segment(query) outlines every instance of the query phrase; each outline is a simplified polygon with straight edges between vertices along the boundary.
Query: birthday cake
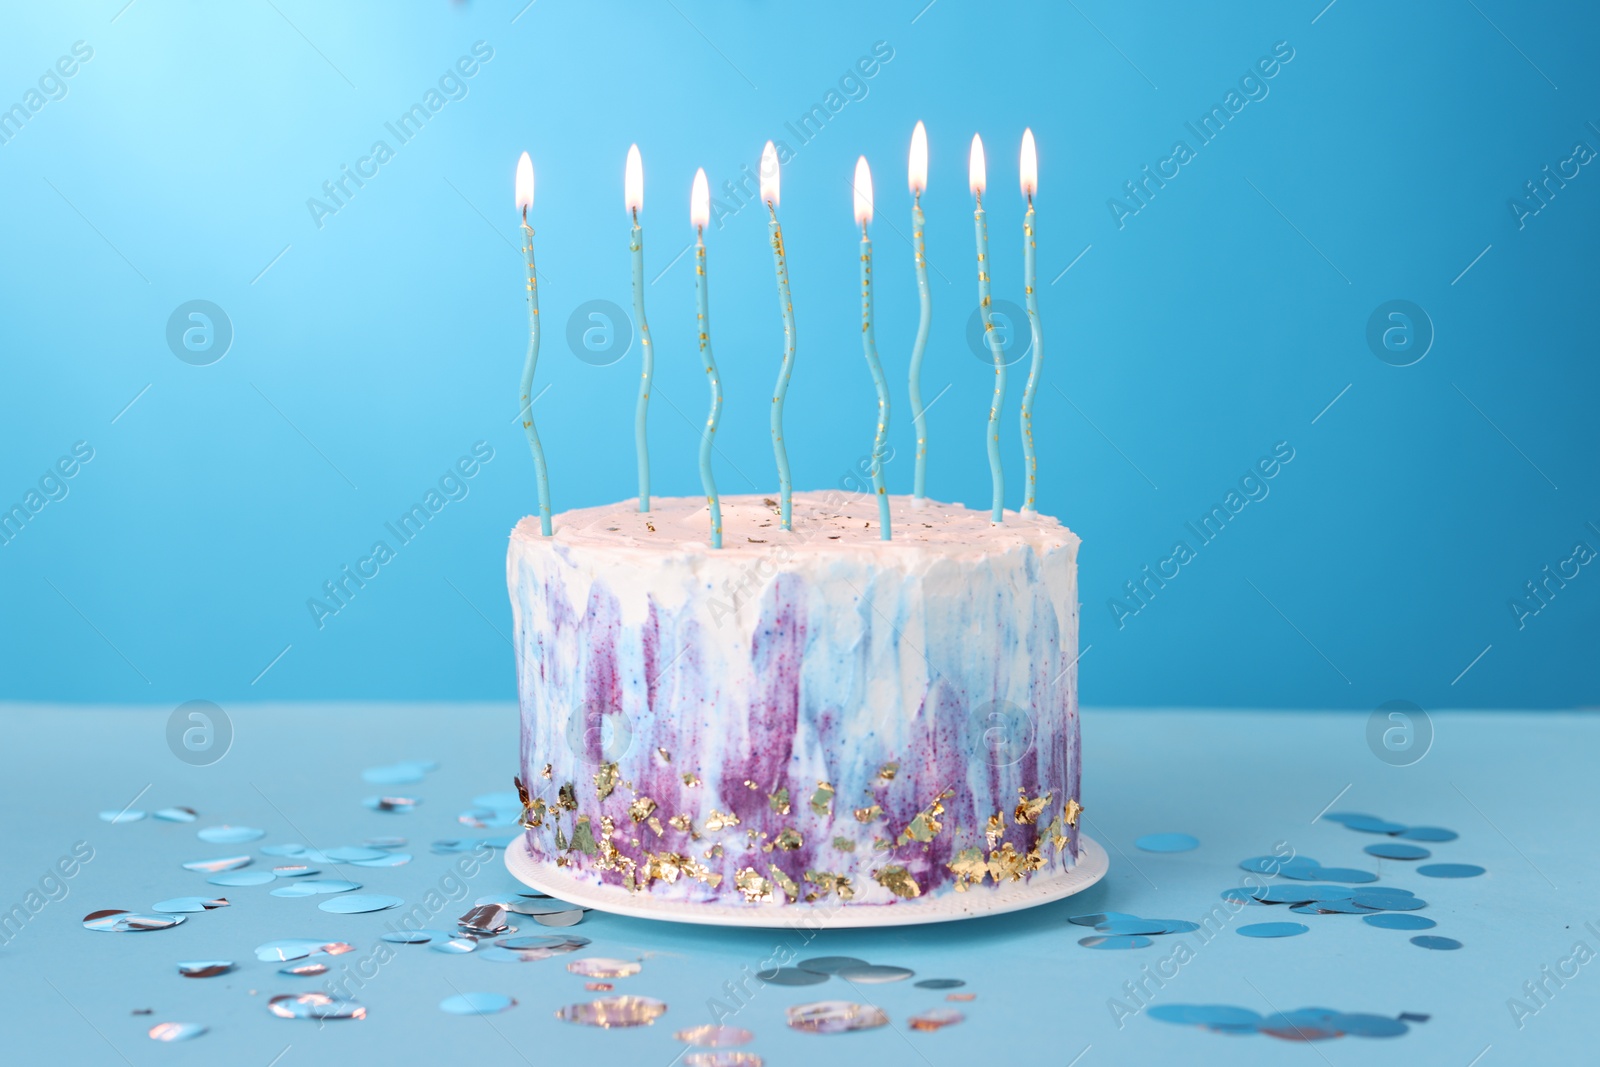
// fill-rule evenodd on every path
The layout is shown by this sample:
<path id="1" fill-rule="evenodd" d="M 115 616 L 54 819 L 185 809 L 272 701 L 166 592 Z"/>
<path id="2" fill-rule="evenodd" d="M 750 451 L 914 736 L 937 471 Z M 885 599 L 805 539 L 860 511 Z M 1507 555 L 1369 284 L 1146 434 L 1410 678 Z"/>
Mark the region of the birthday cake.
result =
<path id="1" fill-rule="evenodd" d="M 1054 518 L 1007 512 L 1002 526 L 961 505 L 891 498 L 893 541 L 882 540 L 873 495 L 795 493 L 791 531 L 782 531 L 776 501 L 758 496 L 722 497 L 724 548 L 710 549 L 705 498 L 656 498 L 647 514 L 633 501 L 557 514 L 549 538 L 530 517 L 511 534 L 507 567 L 516 627 L 525 847 L 545 879 L 669 900 L 750 907 L 926 906 L 933 901 L 1067 874 L 1079 853 L 1078 612 L 1075 535 Z"/>

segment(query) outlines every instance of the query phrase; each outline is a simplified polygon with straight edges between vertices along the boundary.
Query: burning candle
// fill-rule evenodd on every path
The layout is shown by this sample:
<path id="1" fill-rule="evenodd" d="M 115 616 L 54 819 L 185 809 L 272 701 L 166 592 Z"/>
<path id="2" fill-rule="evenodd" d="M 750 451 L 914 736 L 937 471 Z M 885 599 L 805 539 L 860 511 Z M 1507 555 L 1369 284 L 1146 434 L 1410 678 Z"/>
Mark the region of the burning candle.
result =
<path id="1" fill-rule="evenodd" d="M 969 159 L 969 186 L 975 198 L 975 225 L 977 249 L 980 312 L 995 368 L 995 384 L 987 426 L 987 449 L 993 488 L 991 521 L 998 524 L 1003 522 L 1004 481 L 999 444 L 999 422 L 1006 386 L 1006 367 L 1003 349 L 992 320 L 986 218 L 982 203 L 982 197 L 986 184 L 986 163 L 981 138 L 974 134 Z"/>
<path id="2" fill-rule="evenodd" d="M 910 362 L 909 377 L 909 391 L 917 443 L 915 462 L 913 499 L 919 501 L 925 498 L 925 477 L 927 442 L 926 420 L 920 390 L 921 368 L 931 321 L 931 307 L 924 244 L 924 216 L 920 204 L 920 197 L 927 187 L 927 145 L 924 124 L 919 120 L 913 131 L 908 168 L 908 180 L 913 199 L 913 242 L 916 274 L 920 303 L 919 323 Z"/>
<path id="3" fill-rule="evenodd" d="M 773 253 L 785 342 L 784 354 L 772 401 L 771 432 L 780 482 L 780 520 L 782 529 L 791 530 L 792 482 L 790 468 L 783 436 L 783 408 L 795 355 L 796 335 L 781 227 L 775 215 L 779 200 L 779 161 L 773 142 L 768 141 L 763 150 L 760 169 L 761 196 L 769 209 L 769 236 Z"/>
<path id="4" fill-rule="evenodd" d="M 876 349 L 873 325 L 873 310 L 871 273 L 872 253 L 868 229 L 873 213 L 873 195 L 870 171 L 865 157 L 859 157 L 856 166 L 853 183 L 854 215 L 862 233 L 860 251 L 862 298 L 862 334 L 865 357 L 877 392 L 878 413 L 872 458 L 872 479 L 878 502 L 882 540 L 891 540 L 890 511 L 882 466 L 890 415 L 888 386 Z"/>
<path id="5" fill-rule="evenodd" d="M 1034 218 L 1033 198 L 1037 191 L 1037 163 L 1035 141 L 1030 129 L 1024 130 L 1020 159 L 1020 185 L 1027 202 L 1024 224 L 1025 249 L 1024 254 L 1025 303 L 1031 331 L 1032 355 L 1029 374 L 1024 388 L 1021 409 L 1021 430 L 1027 481 L 1023 514 L 1037 514 L 1036 497 L 1036 456 L 1032 428 L 1033 405 L 1042 365 L 1042 335 L 1037 305 Z"/>
<path id="6" fill-rule="evenodd" d="M 530 157 L 525 151 L 518 160 L 515 182 L 516 205 L 521 215 L 527 273 L 527 285 L 529 316 L 529 342 L 521 382 L 521 408 L 524 429 L 534 461 L 539 502 L 541 534 L 545 536 L 553 534 L 547 471 L 545 457 L 532 415 L 532 387 L 539 351 L 540 338 L 539 313 L 533 239 L 535 234 L 527 219 L 534 199 L 534 175 Z"/>
<path id="7" fill-rule="evenodd" d="M 638 216 L 642 209 L 643 191 L 642 161 L 636 143 L 628 151 L 625 168 L 625 205 L 632 218 L 630 249 L 632 258 L 632 289 L 635 318 L 638 324 L 643 364 L 637 402 L 635 428 L 640 512 L 650 511 L 649 464 L 647 434 L 647 417 L 653 374 L 653 349 L 644 307 L 643 258 L 642 232 Z"/>
<path id="8" fill-rule="evenodd" d="M 708 307 L 706 252 L 703 234 L 710 217 L 708 183 L 702 167 L 696 171 L 691 194 L 691 222 L 696 232 L 696 288 L 699 349 L 711 392 L 711 406 L 699 450 L 699 467 L 701 480 L 708 502 L 711 532 L 711 548 L 722 548 L 722 531 L 720 501 L 715 485 L 711 462 L 714 437 L 719 423 L 722 404 L 721 386 L 711 346 Z"/>

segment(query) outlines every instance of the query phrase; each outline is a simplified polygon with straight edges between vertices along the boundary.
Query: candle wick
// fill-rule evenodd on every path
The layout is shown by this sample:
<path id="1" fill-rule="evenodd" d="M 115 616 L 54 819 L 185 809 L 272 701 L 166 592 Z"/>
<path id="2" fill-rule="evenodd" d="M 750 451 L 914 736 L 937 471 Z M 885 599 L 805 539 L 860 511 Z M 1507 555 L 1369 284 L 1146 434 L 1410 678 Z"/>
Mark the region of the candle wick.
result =
<path id="1" fill-rule="evenodd" d="M 522 223 L 525 229 L 528 226 L 527 217 L 528 208 L 525 205 L 521 210 Z"/>
<path id="2" fill-rule="evenodd" d="M 636 227 L 638 224 L 638 211 L 636 207 L 630 209 L 633 223 Z"/>

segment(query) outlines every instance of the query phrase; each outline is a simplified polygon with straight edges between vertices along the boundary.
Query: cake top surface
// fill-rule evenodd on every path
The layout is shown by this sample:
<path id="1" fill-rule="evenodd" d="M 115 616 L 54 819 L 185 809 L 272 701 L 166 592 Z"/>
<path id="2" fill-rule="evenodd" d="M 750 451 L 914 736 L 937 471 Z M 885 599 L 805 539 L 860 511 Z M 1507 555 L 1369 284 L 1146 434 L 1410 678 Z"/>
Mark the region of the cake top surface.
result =
<path id="1" fill-rule="evenodd" d="M 908 496 L 890 496 L 892 541 L 881 540 L 877 499 L 871 494 L 835 490 L 793 493 L 791 531 L 781 529 L 777 496 L 743 495 L 721 497 L 724 556 L 759 556 L 783 545 L 796 553 L 837 553 L 842 548 L 885 552 L 930 550 L 944 556 L 969 553 L 979 555 L 1026 547 L 1042 552 L 1077 543 L 1077 537 L 1054 517 L 1006 511 L 1003 525 L 992 524 L 989 512 L 926 499 L 918 503 Z M 552 537 L 544 539 L 533 516 L 523 519 L 512 533 L 513 541 L 616 550 L 709 552 L 709 510 L 705 497 L 653 497 L 649 513 L 639 512 L 637 498 L 597 507 L 576 509 L 554 515 Z"/>

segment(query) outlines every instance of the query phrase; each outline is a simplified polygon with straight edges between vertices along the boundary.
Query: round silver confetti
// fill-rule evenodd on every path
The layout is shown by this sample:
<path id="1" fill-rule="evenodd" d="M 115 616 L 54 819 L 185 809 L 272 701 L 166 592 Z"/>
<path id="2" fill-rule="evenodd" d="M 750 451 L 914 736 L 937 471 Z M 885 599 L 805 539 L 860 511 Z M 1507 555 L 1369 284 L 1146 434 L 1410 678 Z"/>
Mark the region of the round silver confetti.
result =
<path id="1" fill-rule="evenodd" d="M 1463 945 L 1460 941 L 1447 937 L 1432 935 L 1418 935 L 1410 938 L 1411 943 L 1426 949 L 1447 951 L 1460 949 Z"/>
<path id="2" fill-rule="evenodd" d="M 495 945 L 510 950 L 548 950 L 554 952 L 567 952 L 574 951 L 591 943 L 589 939 L 571 935 L 520 935 L 522 936 L 503 937 L 495 941 Z"/>
<path id="3" fill-rule="evenodd" d="M 908 968 L 898 966 L 870 964 L 860 964 L 836 968 L 833 974 L 850 982 L 875 984 L 901 981 L 913 977 L 915 972 Z"/>
<path id="4" fill-rule="evenodd" d="M 219 976 L 231 972 L 237 967 L 233 961 L 213 960 L 211 961 L 193 961 L 179 962 L 176 966 L 181 976 L 189 978 L 206 978 Z"/>
<path id="5" fill-rule="evenodd" d="M 1083 914 L 1069 917 L 1068 921 L 1076 925 L 1092 927 L 1099 925 L 1100 923 L 1117 919 L 1135 920 L 1141 917 L 1128 913 L 1112 912 Z"/>
<path id="6" fill-rule="evenodd" d="M 1365 916 L 1363 920 L 1366 924 L 1385 929 L 1408 930 L 1418 930 L 1431 929 L 1437 925 L 1434 920 L 1422 916 L 1404 913 L 1388 912 L 1381 912 Z"/>
<path id="7" fill-rule="evenodd" d="M 314 955 L 340 955 L 354 950 L 352 945 L 344 942 L 331 942 L 319 939 L 294 938 L 270 941 L 258 946 L 255 951 L 257 959 L 263 962 L 286 962 Z"/>
<path id="8" fill-rule="evenodd" d="M 366 1019 L 366 1008 L 356 1002 L 314 991 L 295 994 L 284 994 L 270 998 L 268 1008 L 273 1014 L 285 1019 Z"/>
<path id="9" fill-rule="evenodd" d="M 1486 873 L 1486 869 L 1478 865 L 1455 863 L 1440 863 L 1425 865 L 1417 868 L 1417 873 L 1427 877 L 1446 879 L 1454 879 L 1476 877 Z"/>
<path id="10" fill-rule="evenodd" d="M 838 1033 L 870 1029 L 888 1025 L 888 1017 L 882 1010 L 874 1006 L 844 1001 L 823 1001 L 792 1006 L 786 1009 L 788 1026 L 796 1030 L 812 1033 Z"/>
<path id="11" fill-rule="evenodd" d="M 963 980 L 946 978 L 923 979 L 914 983 L 915 987 L 920 988 L 942 990 L 962 987 L 967 983 Z"/>
<path id="12" fill-rule="evenodd" d="M 1167 933 L 1165 923 L 1160 920 L 1132 919 L 1112 919 L 1093 927 L 1097 933 L 1117 936 L 1158 935 Z"/>
<path id="13" fill-rule="evenodd" d="M 1150 937 L 1140 935 L 1120 936 L 1095 935 L 1082 938 L 1077 942 L 1080 946 L 1100 950 L 1125 950 L 1148 947 L 1154 943 Z"/>
<path id="14" fill-rule="evenodd" d="M 393 908 L 405 903 L 402 897 L 378 894 L 351 894 L 330 897 L 319 904 L 319 910 L 336 914 L 353 914 L 374 912 Z"/>
<path id="15" fill-rule="evenodd" d="M 1189 920 L 1179 920 L 1167 919 L 1165 920 L 1152 920 L 1150 921 L 1161 923 L 1163 928 L 1160 933 L 1169 935 L 1174 934 L 1194 932 L 1200 929 L 1200 924 Z"/>
<path id="16" fill-rule="evenodd" d="M 1372 909 L 1364 907 L 1349 899 L 1337 900 L 1314 901 L 1292 906 L 1289 911 L 1302 914 L 1370 914 Z"/>
<path id="17" fill-rule="evenodd" d="M 318 963 L 309 963 L 289 966 L 280 969 L 278 973 L 288 976 L 299 977 L 314 977 L 327 973 L 329 969 L 326 964 Z"/>
<path id="18" fill-rule="evenodd" d="M 708 1024 L 677 1031 L 673 1036 L 676 1041 L 693 1046 L 705 1048 L 729 1048 L 749 1043 L 754 1037 L 752 1032 L 743 1028 L 710 1025 Z"/>
<path id="19" fill-rule="evenodd" d="M 479 943 L 474 939 L 463 935 L 432 940 L 427 944 L 431 950 L 451 954 L 461 954 L 470 953 L 476 950 Z"/>
<path id="20" fill-rule="evenodd" d="M 285 865 L 274 867 L 272 873 L 277 878 L 293 879 L 315 875 L 321 873 L 318 869 L 301 864 L 299 865 Z"/>
<path id="21" fill-rule="evenodd" d="M 230 887 L 241 887 L 262 885 L 275 881 L 275 876 L 269 871 L 233 871 L 215 875 L 207 879 L 208 884 Z"/>
<path id="22" fill-rule="evenodd" d="M 587 957 L 570 961 L 565 968 L 571 973 L 593 979 L 611 979 L 634 976 L 640 972 L 641 966 L 640 962 L 606 957 Z M 758 972 L 759 978 L 763 972 Z"/>
<path id="23" fill-rule="evenodd" d="M 549 914 L 543 914 L 532 916 L 537 924 L 548 927 L 568 927 L 577 924 L 584 920 L 584 911 L 563 911 Z"/>
<path id="24" fill-rule="evenodd" d="M 198 819 L 198 814 L 194 809 L 185 807 L 169 807 L 152 812 L 152 817 L 160 821 L 182 823 L 192 823 Z"/>
<path id="25" fill-rule="evenodd" d="M 716 1051 L 714 1052 L 695 1052 L 686 1054 L 683 1059 L 684 1067 L 763 1067 L 765 1061 L 757 1054 L 746 1051 Z"/>
<path id="26" fill-rule="evenodd" d="M 196 833 L 200 840 L 214 844 L 238 844 L 257 840 L 265 835 L 265 830 L 244 826 L 221 825 L 203 828 Z"/>
<path id="27" fill-rule="evenodd" d="M 448 938 L 449 935 L 437 931 L 423 930 L 408 931 L 404 930 L 383 932 L 380 936 L 386 942 L 402 944 L 422 944 L 427 943 L 437 937 Z"/>
<path id="28" fill-rule="evenodd" d="M 189 1040 L 207 1033 L 209 1028 L 204 1025 L 190 1022 L 162 1022 L 151 1027 L 148 1031 L 149 1039 L 166 1043 Z"/>
<path id="29" fill-rule="evenodd" d="M 273 895 L 291 896 L 308 895 L 329 895 L 346 893 L 361 889 L 363 884 L 344 880 L 308 878 L 303 880 L 297 880 L 289 885 L 273 891 Z"/>
<path id="30" fill-rule="evenodd" d="M 419 798 L 399 796 L 374 796 L 363 799 L 363 805 L 370 810 L 387 813 L 404 813 L 412 811 L 420 802 Z"/>
<path id="31" fill-rule="evenodd" d="M 1306 925 L 1295 922 L 1265 922 L 1246 925 L 1238 928 L 1237 932 L 1241 935 L 1256 938 L 1278 938 L 1294 936 L 1306 933 L 1310 930 Z"/>
<path id="32" fill-rule="evenodd" d="M 1144 851 L 1156 853 L 1175 853 L 1193 850 L 1199 846 L 1198 839 L 1186 833 L 1154 833 L 1139 837 L 1135 842 L 1136 847 Z"/>
<path id="33" fill-rule="evenodd" d="M 441 1001 L 439 1007 L 444 1012 L 457 1015 L 488 1015 L 501 1013 L 516 1005 L 517 1001 L 512 997 L 497 993 L 472 992 L 459 994 L 448 997 Z"/>
<path id="34" fill-rule="evenodd" d="M 99 932 L 144 932 L 169 929 L 186 921 L 186 916 L 160 913 L 137 913 L 116 909 L 107 909 L 89 913 L 82 921 L 84 928 Z"/>
<path id="35" fill-rule="evenodd" d="M 155 903 L 152 907 L 153 911 L 163 913 L 195 913 L 229 906 L 229 902 L 224 898 L 209 898 L 197 896 L 173 898 Z"/>
<path id="36" fill-rule="evenodd" d="M 253 858 L 249 854 L 208 860 L 193 861 L 182 864 L 183 868 L 187 870 L 205 873 L 220 873 L 242 868 L 253 863 Z"/>
<path id="37" fill-rule="evenodd" d="M 619 995 L 565 1006 L 555 1013 L 557 1018 L 566 1022 L 603 1028 L 623 1028 L 650 1025 L 669 1009 L 667 1004 L 653 998 L 630 995 Z"/>
<path id="38" fill-rule="evenodd" d="M 755 976 L 761 981 L 769 985 L 788 986 L 803 986 L 827 982 L 830 976 L 825 974 L 793 967 L 779 967 L 756 971 Z"/>
<path id="39" fill-rule="evenodd" d="M 1413 861 L 1425 859 L 1431 856 L 1430 851 L 1422 847 L 1401 842 L 1381 842 L 1368 846 L 1363 850 L 1368 854 L 1381 858 L 1394 860 Z"/>
<path id="40" fill-rule="evenodd" d="M 99 818 L 105 822 L 115 824 L 136 822 L 146 818 L 146 812 L 130 809 L 100 811 Z"/>
<path id="41" fill-rule="evenodd" d="M 912 1030 L 922 1032 L 930 1032 L 963 1022 L 967 1019 L 964 1013 L 952 1008 L 934 1008 L 911 1016 L 907 1021 Z"/>
<path id="42" fill-rule="evenodd" d="M 840 968 L 867 965 L 868 961 L 853 957 L 841 956 L 825 956 L 806 959 L 798 962 L 796 966 L 802 969 L 824 974 L 835 974 Z"/>
<path id="43" fill-rule="evenodd" d="M 1174 1024 L 1196 1026 L 1217 1032 L 1232 1033 L 1250 1033 L 1256 1030 L 1262 1018 L 1259 1013 L 1247 1009 L 1224 1005 L 1157 1004 L 1150 1007 L 1147 1012 L 1153 1018 Z"/>

